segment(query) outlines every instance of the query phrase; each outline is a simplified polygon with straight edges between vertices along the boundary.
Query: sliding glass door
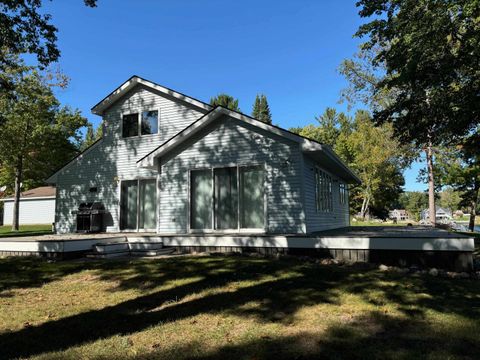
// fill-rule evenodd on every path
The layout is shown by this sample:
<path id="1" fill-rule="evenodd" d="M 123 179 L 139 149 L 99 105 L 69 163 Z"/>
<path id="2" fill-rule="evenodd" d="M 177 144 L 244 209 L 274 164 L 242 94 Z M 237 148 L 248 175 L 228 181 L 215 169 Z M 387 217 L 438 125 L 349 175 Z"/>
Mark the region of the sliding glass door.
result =
<path id="1" fill-rule="evenodd" d="M 264 229 L 265 225 L 264 176 L 264 166 L 249 166 L 247 167 L 230 167 L 191 171 L 190 178 L 190 229 L 195 230 L 215 230 Z"/>
<path id="2" fill-rule="evenodd" d="M 240 187 L 241 219 L 240 226 L 241 228 L 254 229 L 260 228 L 264 226 L 264 171 L 262 167 L 257 166 L 253 167 L 244 167 L 240 168 Z"/>
<path id="3" fill-rule="evenodd" d="M 157 208 L 157 198 L 156 179 L 142 179 L 140 180 L 134 180 L 122 181 L 121 187 L 120 222 L 120 230 L 130 230 L 134 231 L 141 230 L 156 230 Z"/>

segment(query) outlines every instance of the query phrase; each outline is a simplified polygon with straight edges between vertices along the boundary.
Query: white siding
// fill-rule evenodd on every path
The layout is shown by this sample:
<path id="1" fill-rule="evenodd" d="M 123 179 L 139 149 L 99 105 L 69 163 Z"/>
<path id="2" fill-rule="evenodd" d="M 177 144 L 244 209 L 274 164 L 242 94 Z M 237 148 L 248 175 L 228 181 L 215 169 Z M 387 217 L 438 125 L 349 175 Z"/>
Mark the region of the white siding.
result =
<path id="1" fill-rule="evenodd" d="M 36 224 L 52 224 L 55 219 L 55 198 L 49 199 L 24 199 L 20 201 L 19 214 L 19 225 Z M 11 225 L 13 221 L 13 201 L 4 201 L 4 216 L 3 221 L 4 225 Z"/>
<path id="2" fill-rule="evenodd" d="M 184 233 L 188 232 L 189 216 L 188 174 L 190 170 L 196 168 L 208 168 L 237 165 L 266 164 L 267 231 L 271 233 L 303 233 L 305 225 L 301 196 L 301 177 L 300 166 L 301 154 L 298 144 L 254 127 L 246 123 L 230 118 L 224 118 L 209 127 L 186 144 L 172 153 L 168 158 L 162 160 L 160 183 L 161 192 L 159 209 L 160 213 L 160 220 L 159 229 L 160 233 Z"/>
<path id="3" fill-rule="evenodd" d="M 303 176 L 305 196 L 305 208 L 307 233 L 349 226 L 349 210 L 348 199 L 346 204 L 341 204 L 339 197 L 339 183 L 340 179 L 331 173 L 322 168 L 321 164 L 314 161 L 307 156 L 304 156 L 304 176 Z M 327 212 L 317 211 L 316 207 L 315 182 L 315 172 L 314 170 L 316 166 L 331 176 L 333 181 L 333 212 Z"/>
<path id="4" fill-rule="evenodd" d="M 57 190 L 56 229 L 59 233 L 73 232 L 75 228 L 75 216 L 70 213 L 76 209 L 80 202 L 89 201 L 100 201 L 104 203 L 109 214 L 106 218 L 107 231 L 118 231 L 119 219 L 119 180 L 157 176 L 157 172 L 151 170 L 138 168 L 135 162 L 204 114 L 204 111 L 170 98 L 139 85 L 133 89 L 106 111 L 104 117 L 104 138 L 97 144 L 67 167 L 58 175 Z M 122 114 L 135 113 L 145 110 L 158 110 L 160 119 L 159 131 L 158 135 L 152 135 L 139 137 L 123 138 L 121 132 Z M 97 193 L 89 192 L 90 187 L 97 187 Z"/>

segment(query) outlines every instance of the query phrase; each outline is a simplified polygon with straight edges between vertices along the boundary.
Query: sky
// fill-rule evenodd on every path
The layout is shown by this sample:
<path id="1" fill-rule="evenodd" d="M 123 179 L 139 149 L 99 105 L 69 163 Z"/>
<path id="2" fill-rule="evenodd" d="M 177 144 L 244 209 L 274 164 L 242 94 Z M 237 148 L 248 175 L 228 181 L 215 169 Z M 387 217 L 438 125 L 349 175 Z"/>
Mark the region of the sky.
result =
<path id="1" fill-rule="evenodd" d="M 363 21 L 359 16 L 354 0 L 290 1 L 222 1 L 98 0 L 98 8 L 85 7 L 82 0 L 54 1 L 45 2 L 43 11 L 52 15 L 52 22 L 58 29 L 58 46 L 61 52 L 59 67 L 71 80 L 68 88 L 58 93 L 62 103 L 79 109 L 96 127 L 102 119 L 90 112 L 92 106 L 134 74 L 207 102 L 218 93 L 225 92 L 239 99 L 240 110 L 250 115 L 255 95 L 261 92 L 267 96 L 274 123 L 285 128 L 302 126 L 312 123 L 329 106 L 341 111 L 347 111 L 347 105 L 339 103 L 341 89 L 347 84 L 337 70 L 342 60 L 350 57 L 356 52 L 361 40 L 352 36 Z M 405 174 L 407 190 L 425 190 L 425 184 L 415 182 L 421 163 L 416 163 Z"/>

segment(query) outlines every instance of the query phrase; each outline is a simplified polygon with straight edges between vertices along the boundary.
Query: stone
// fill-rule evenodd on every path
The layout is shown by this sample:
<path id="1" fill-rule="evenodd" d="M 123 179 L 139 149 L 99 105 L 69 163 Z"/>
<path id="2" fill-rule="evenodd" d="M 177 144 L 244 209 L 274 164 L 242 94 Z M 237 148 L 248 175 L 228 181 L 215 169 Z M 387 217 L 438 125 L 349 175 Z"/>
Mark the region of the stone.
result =
<path id="1" fill-rule="evenodd" d="M 428 273 L 430 273 L 428 274 L 435 277 L 438 276 L 439 273 L 437 269 L 435 268 L 431 268 Z"/>

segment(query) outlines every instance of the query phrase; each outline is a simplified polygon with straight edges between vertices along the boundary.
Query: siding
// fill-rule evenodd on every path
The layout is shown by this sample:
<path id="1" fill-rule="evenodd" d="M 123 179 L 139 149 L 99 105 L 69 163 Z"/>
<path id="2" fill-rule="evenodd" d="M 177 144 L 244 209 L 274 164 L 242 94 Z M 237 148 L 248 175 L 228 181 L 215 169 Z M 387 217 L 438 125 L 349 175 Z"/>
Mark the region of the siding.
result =
<path id="1" fill-rule="evenodd" d="M 188 182 L 189 170 L 196 168 L 207 168 L 237 165 L 260 164 L 266 164 L 267 231 L 273 233 L 304 233 L 305 225 L 301 195 L 301 153 L 298 145 L 286 139 L 253 127 L 246 123 L 230 118 L 225 117 L 212 125 L 170 154 L 168 158 L 162 159 L 160 182 L 161 193 L 159 210 L 160 214 L 159 233 L 187 233 L 189 225 L 189 209 Z"/>
<path id="2" fill-rule="evenodd" d="M 308 233 L 342 227 L 349 226 L 349 211 L 348 200 L 345 204 L 341 204 L 339 198 L 339 183 L 340 179 L 329 172 L 322 168 L 321 164 L 315 162 L 315 161 L 304 155 L 304 177 L 303 175 L 305 198 L 305 209 L 307 233 Z M 314 169 L 317 166 L 332 177 L 333 183 L 333 212 L 321 212 L 316 210 L 315 179 L 315 174 Z"/>
<path id="3" fill-rule="evenodd" d="M 119 217 L 119 185 L 121 180 L 132 179 L 143 177 L 156 177 L 158 172 L 137 167 L 135 162 L 204 114 L 204 111 L 183 103 L 151 90 L 139 84 L 106 111 L 103 118 L 104 124 L 104 135 L 103 139 L 62 171 L 58 176 L 57 184 L 56 227 L 59 233 L 75 232 L 75 217 L 71 213 L 81 202 L 90 201 L 100 201 L 104 203 L 109 214 L 106 218 L 107 231 L 118 231 Z M 144 110 L 158 110 L 160 121 L 158 134 L 140 137 L 122 138 L 121 130 L 122 114 L 135 113 Z M 97 192 L 93 193 L 88 190 L 92 187 L 97 187 Z"/>
<path id="4" fill-rule="evenodd" d="M 55 217 L 55 199 L 25 199 L 20 201 L 19 220 L 20 225 L 33 224 L 53 224 Z M 13 209 L 14 201 L 4 201 L 4 217 L 3 219 L 4 225 L 11 225 L 13 221 Z"/>

